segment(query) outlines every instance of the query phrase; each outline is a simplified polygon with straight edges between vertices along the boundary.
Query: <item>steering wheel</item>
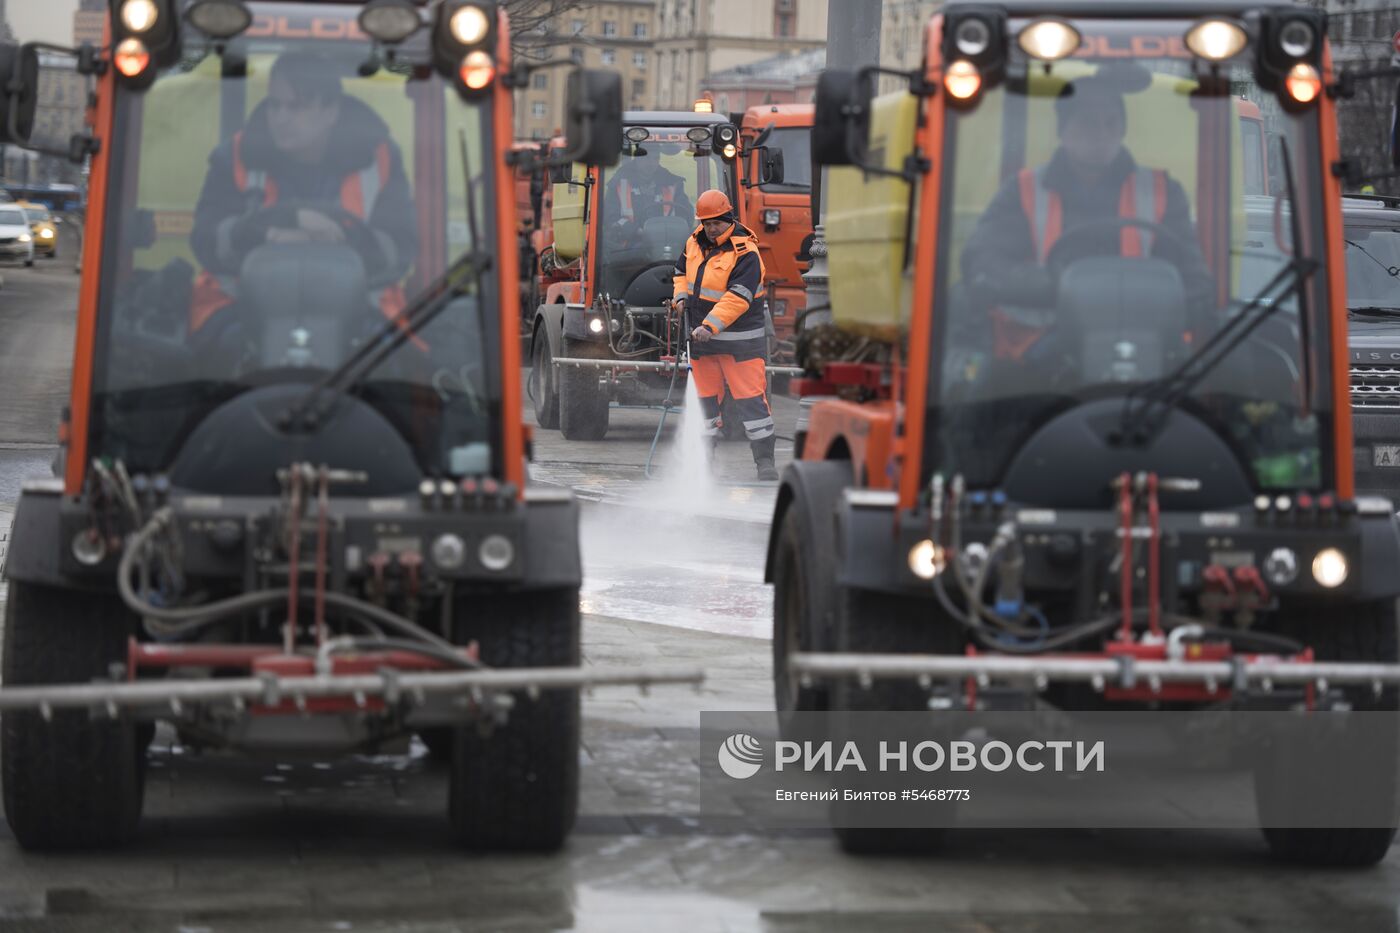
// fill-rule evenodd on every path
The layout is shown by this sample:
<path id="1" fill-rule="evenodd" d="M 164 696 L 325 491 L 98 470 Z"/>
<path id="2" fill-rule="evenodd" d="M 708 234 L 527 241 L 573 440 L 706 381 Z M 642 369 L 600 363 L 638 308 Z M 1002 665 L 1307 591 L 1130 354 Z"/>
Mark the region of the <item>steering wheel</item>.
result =
<path id="1" fill-rule="evenodd" d="M 383 287 L 397 280 L 397 276 L 387 277 L 391 271 L 383 268 L 385 257 L 375 234 L 364 219 L 340 206 L 303 201 L 286 201 L 256 210 L 251 216 L 252 220 L 269 230 L 275 227 L 297 229 L 296 223 L 287 224 L 286 220 L 302 209 L 321 214 L 334 223 L 343 232 L 345 244 L 354 250 L 364 263 L 367 282 L 372 287 Z"/>
<path id="2" fill-rule="evenodd" d="M 1184 255 L 1188 255 L 1192 249 L 1183 238 L 1162 224 L 1135 218 L 1104 218 L 1078 224 L 1062 233 L 1047 254 L 1044 265 L 1052 274 L 1057 283 L 1068 263 L 1065 259 L 1066 245 L 1089 235 L 1107 231 L 1119 231 L 1129 228 L 1137 228 L 1151 233 L 1157 238 L 1171 243 Z M 1153 253 L 1157 252 L 1154 243 Z"/>

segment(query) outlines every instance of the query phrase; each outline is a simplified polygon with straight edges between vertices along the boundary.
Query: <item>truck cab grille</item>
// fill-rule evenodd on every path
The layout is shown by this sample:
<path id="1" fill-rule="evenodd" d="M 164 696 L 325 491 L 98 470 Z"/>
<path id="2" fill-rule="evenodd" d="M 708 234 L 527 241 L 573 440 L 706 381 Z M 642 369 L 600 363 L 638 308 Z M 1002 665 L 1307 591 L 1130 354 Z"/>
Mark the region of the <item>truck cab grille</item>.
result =
<path id="1" fill-rule="evenodd" d="M 1353 408 L 1370 410 L 1383 409 L 1400 409 L 1400 365 L 1374 364 L 1351 365 L 1350 372 L 1350 394 Z"/>

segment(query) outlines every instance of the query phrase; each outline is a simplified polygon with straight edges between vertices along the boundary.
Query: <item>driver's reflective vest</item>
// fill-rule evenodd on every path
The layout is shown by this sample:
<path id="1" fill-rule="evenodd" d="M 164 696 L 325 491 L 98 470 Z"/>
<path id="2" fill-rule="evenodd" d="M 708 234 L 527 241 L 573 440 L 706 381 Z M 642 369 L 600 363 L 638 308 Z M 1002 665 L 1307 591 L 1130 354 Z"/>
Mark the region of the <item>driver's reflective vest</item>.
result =
<path id="1" fill-rule="evenodd" d="M 621 203 L 621 220 L 632 221 L 636 218 L 633 204 L 632 185 L 625 180 L 619 187 L 619 195 Z M 662 209 L 661 216 L 666 217 L 672 216 L 674 212 L 675 185 L 661 187 L 661 199 Z"/>
<path id="2" fill-rule="evenodd" d="M 1022 207 L 1030 228 L 1032 246 L 1036 261 L 1043 265 L 1063 232 L 1063 205 L 1059 193 L 1046 186 L 1044 179 L 1046 166 L 1035 169 L 1021 169 L 1018 179 Z M 1167 175 L 1165 171 L 1138 167 L 1124 179 L 1120 191 L 1118 213 L 1119 219 L 1132 219 L 1161 224 L 1165 216 L 1167 201 Z M 995 338 L 995 355 L 1000 358 L 1019 359 L 1045 331 L 1046 312 L 1029 309 L 993 308 L 992 313 Z M 1120 257 L 1143 258 L 1151 249 L 1154 234 L 1136 227 L 1124 227 L 1120 232 Z"/>
<path id="3" fill-rule="evenodd" d="M 364 169 L 345 176 L 340 188 L 340 207 L 367 223 L 381 192 L 389 179 L 393 162 L 388 142 L 381 142 L 377 148 L 374 161 Z M 218 311 L 232 303 L 236 290 L 236 278 L 229 276 L 216 276 L 204 270 L 195 282 L 191 304 L 190 333 L 197 331 Z M 242 156 L 243 133 L 239 131 L 233 138 L 233 166 L 235 186 L 244 194 L 262 192 L 261 208 L 272 207 L 278 202 L 279 194 L 277 184 L 264 170 L 248 170 Z M 371 298 L 386 318 L 392 319 L 402 311 L 407 302 L 401 286 L 394 285 L 371 294 Z"/>

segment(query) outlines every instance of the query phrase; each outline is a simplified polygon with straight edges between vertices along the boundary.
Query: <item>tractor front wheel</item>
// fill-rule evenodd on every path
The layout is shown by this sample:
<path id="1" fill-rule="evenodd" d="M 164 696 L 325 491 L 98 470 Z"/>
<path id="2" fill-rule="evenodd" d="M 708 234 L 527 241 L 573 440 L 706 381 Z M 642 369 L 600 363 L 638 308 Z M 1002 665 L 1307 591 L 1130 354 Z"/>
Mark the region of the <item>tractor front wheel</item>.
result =
<path id="1" fill-rule="evenodd" d="M 136 834 L 143 803 L 145 747 L 152 732 L 125 718 L 110 720 L 83 709 L 60 709 L 46 722 L 39 712 L 7 712 L 0 721 L 0 774 L 6 818 L 20 845 L 29 850 L 85 849 L 115 846 L 130 841 Z M 128 638 L 135 632 L 135 622 L 118 597 L 11 581 L 6 609 L 3 648 L 3 682 L 8 687 L 87 683 L 110 676 L 110 665 L 126 660 Z"/>
<path id="2" fill-rule="evenodd" d="M 606 435 L 609 424 L 609 393 L 601 384 L 599 368 L 563 366 L 558 369 L 557 378 L 560 427 L 563 438 L 570 440 L 600 440 Z M 566 340 L 563 347 L 565 357 L 593 359 L 604 357 L 595 344 Z"/>
<path id="3" fill-rule="evenodd" d="M 1276 766 L 1256 769 L 1254 777 L 1257 806 L 1266 842 L 1275 858 L 1297 864 L 1327 867 L 1370 867 L 1386 858 L 1396 837 L 1397 827 L 1294 828 L 1270 826 L 1271 802 L 1298 793 L 1289 783 L 1295 771 L 1282 759 Z M 1335 606 L 1286 613 L 1278 632 L 1313 648 L 1316 660 L 1395 664 L 1400 658 L 1400 623 L 1395 599 L 1339 609 Z M 1368 774 L 1359 788 L 1317 788 L 1324 795 L 1383 794 L 1380 803 L 1394 802 L 1400 779 L 1396 764 L 1400 741 L 1392 734 L 1390 749 L 1374 748 L 1374 759 L 1385 772 Z M 1400 711 L 1400 690 L 1389 686 L 1376 695 L 1368 688 L 1348 691 L 1346 698 L 1355 711 Z M 1315 749 L 1281 749 L 1279 755 L 1319 753 Z"/>
<path id="4" fill-rule="evenodd" d="M 575 823 L 579 783 L 580 705 L 578 690 L 542 690 L 536 698 L 513 693 L 514 704 L 505 723 L 486 729 L 475 723 L 454 729 L 448 811 L 453 831 L 463 845 L 475 850 L 549 852 L 561 847 Z M 455 609 L 455 643 L 479 642 L 481 662 L 493 668 L 572 667 L 580 663 L 578 590 L 569 588 L 517 594 L 458 597 Z"/>

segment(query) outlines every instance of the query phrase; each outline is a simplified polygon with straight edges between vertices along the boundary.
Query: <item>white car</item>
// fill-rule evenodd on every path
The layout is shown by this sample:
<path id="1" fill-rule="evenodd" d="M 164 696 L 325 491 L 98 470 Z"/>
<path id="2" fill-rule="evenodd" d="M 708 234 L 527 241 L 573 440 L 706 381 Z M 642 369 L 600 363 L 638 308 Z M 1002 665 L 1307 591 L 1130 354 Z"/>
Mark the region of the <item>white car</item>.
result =
<path id="1" fill-rule="evenodd" d="M 15 259 L 22 260 L 25 266 L 33 267 L 34 263 L 34 245 L 30 222 L 24 210 L 20 207 L 7 204 L 0 204 L 0 259 Z"/>

